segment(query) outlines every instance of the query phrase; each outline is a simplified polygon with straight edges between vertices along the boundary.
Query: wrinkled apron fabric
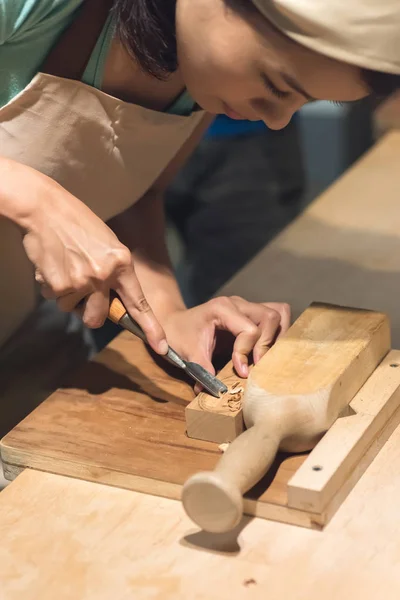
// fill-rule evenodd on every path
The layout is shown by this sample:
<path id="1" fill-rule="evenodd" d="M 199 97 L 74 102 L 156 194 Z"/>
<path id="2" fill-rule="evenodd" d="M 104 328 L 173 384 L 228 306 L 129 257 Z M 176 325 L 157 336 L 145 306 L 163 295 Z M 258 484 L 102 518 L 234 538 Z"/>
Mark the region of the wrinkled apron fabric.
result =
<path id="1" fill-rule="evenodd" d="M 189 116 L 180 116 L 151 110 L 119 100 L 79 81 L 39 72 L 26 89 L 0 110 L 0 154 L 34 168 L 52 178 L 82 201 L 105 222 L 130 207 L 143 196 L 172 160 L 203 118 L 201 110 Z M 84 337 L 77 335 L 78 325 L 75 317 L 61 314 L 50 303 L 44 308 L 40 300 L 38 287 L 34 280 L 34 270 L 23 249 L 21 230 L 6 219 L 0 219 L 0 395 L 5 397 L 11 376 L 7 364 L 23 371 L 29 363 L 29 347 L 36 361 L 42 356 L 42 362 L 51 359 L 57 350 L 72 342 L 70 358 L 80 355 L 79 347 L 86 344 Z"/>

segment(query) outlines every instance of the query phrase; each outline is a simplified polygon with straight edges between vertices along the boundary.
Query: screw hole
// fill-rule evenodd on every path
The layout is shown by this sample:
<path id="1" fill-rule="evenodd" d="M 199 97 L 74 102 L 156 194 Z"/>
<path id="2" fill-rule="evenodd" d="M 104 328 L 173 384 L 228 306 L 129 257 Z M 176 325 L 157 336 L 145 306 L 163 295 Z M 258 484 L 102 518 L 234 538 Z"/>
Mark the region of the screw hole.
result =
<path id="1" fill-rule="evenodd" d="M 395 368 L 399 367 L 399 364 L 397 363 L 393 363 L 389 365 L 391 366 L 389 367 Z"/>
<path id="2" fill-rule="evenodd" d="M 324 468 L 320 465 L 314 465 L 312 468 L 313 471 L 322 471 L 323 469 Z"/>

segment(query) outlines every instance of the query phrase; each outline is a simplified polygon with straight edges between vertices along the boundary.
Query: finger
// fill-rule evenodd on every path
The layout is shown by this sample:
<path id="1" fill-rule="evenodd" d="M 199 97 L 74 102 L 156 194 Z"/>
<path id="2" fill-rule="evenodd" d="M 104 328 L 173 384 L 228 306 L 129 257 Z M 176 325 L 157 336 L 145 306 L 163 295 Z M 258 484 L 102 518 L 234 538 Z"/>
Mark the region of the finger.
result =
<path id="1" fill-rule="evenodd" d="M 238 297 L 232 297 L 231 299 L 240 312 L 246 315 L 252 322 L 258 326 L 260 335 L 253 349 L 253 357 L 255 365 L 269 349 L 275 337 L 280 324 L 280 316 L 278 312 L 262 304 L 249 302 L 242 298 Z"/>
<path id="2" fill-rule="evenodd" d="M 196 395 L 200 394 L 203 390 L 204 389 L 202 385 L 198 383 L 196 383 L 194 387 L 194 391 Z"/>
<path id="3" fill-rule="evenodd" d="M 266 306 L 263 306 L 263 315 L 259 326 L 261 333 L 260 337 L 254 348 L 253 355 L 255 364 L 267 353 L 276 338 L 281 326 L 281 316 L 279 312 Z"/>
<path id="4" fill-rule="evenodd" d="M 256 344 L 260 336 L 260 331 L 256 324 L 239 310 L 231 300 L 224 298 L 219 298 L 209 303 L 211 315 L 219 329 L 224 329 L 230 331 L 236 338 L 234 344 L 232 358 L 235 369 L 241 377 L 247 377 L 249 372 L 248 365 L 248 356 Z"/>
<path id="5" fill-rule="evenodd" d="M 168 352 L 168 345 L 164 331 L 155 316 L 145 297 L 132 265 L 130 270 L 119 277 L 116 284 L 113 287 L 120 297 L 126 309 L 132 318 L 140 325 L 144 332 L 151 347 L 158 353 L 163 355 Z"/>
<path id="6" fill-rule="evenodd" d="M 75 293 L 74 287 L 68 287 L 62 286 L 59 282 L 53 283 L 55 282 L 46 281 L 43 276 L 39 275 L 39 282 L 43 280 L 45 282 L 41 284 L 41 295 L 46 299 L 51 300 L 61 298 L 69 295 Z"/>
<path id="7" fill-rule="evenodd" d="M 35 271 L 35 281 L 40 284 L 42 285 L 46 284 L 45 280 L 41 272 L 37 269 Z"/>
<path id="8" fill-rule="evenodd" d="M 212 363 L 206 356 L 200 358 L 198 357 L 191 358 L 190 361 L 198 364 L 203 367 L 206 371 L 212 375 L 215 375 L 215 369 Z"/>
<path id="9" fill-rule="evenodd" d="M 282 335 L 286 332 L 290 325 L 291 313 L 289 304 L 272 302 L 270 303 L 253 303 L 239 297 L 231 297 L 233 303 L 249 318 L 258 325 L 261 331 L 260 337 L 254 349 L 253 355 L 255 364 L 264 356 L 274 342 Z"/>
<path id="10" fill-rule="evenodd" d="M 57 305 L 60 311 L 65 312 L 71 312 L 77 309 L 78 305 L 87 294 L 87 292 L 83 291 L 73 292 L 57 298 Z"/>
<path id="11" fill-rule="evenodd" d="M 86 326 L 92 329 L 95 329 L 103 326 L 108 316 L 110 303 L 108 286 L 101 289 L 98 289 L 90 295 L 86 300 L 83 315 L 83 321 Z"/>
<path id="12" fill-rule="evenodd" d="M 289 304 L 285 303 L 266 303 L 265 305 L 275 309 L 280 313 L 281 317 L 281 324 L 277 339 L 278 339 L 287 332 L 290 327 L 291 323 L 291 308 Z"/>
<path id="13" fill-rule="evenodd" d="M 247 378 L 249 374 L 249 361 L 248 357 L 253 350 L 259 338 L 260 333 L 257 327 L 250 321 L 248 322 L 256 329 L 252 330 L 244 331 L 237 336 L 234 344 L 232 358 L 234 367 L 240 376 L 244 378 Z"/>
<path id="14" fill-rule="evenodd" d="M 40 290 L 41 290 L 41 294 L 44 298 L 48 300 L 52 300 L 56 299 L 56 295 L 50 287 L 46 284 L 42 284 Z"/>

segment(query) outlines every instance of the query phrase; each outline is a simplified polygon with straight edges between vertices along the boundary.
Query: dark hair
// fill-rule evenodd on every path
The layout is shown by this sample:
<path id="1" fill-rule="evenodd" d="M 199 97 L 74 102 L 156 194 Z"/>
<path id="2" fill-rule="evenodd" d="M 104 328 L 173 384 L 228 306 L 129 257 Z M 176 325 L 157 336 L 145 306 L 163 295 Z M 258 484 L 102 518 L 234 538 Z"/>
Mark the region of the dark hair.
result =
<path id="1" fill-rule="evenodd" d="M 398 75 L 365 69 L 362 69 L 362 78 L 370 90 L 372 94 L 378 98 L 385 98 L 400 88 L 400 75 Z"/>
<path id="2" fill-rule="evenodd" d="M 117 34 L 126 47 L 144 71 L 158 78 L 162 79 L 177 70 L 177 57 L 175 21 L 176 0 L 113 0 L 113 11 L 116 22 Z"/>
<path id="3" fill-rule="evenodd" d="M 176 0 L 113 0 L 113 10 L 116 20 L 117 34 L 126 47 L 144 71 L 160 79 L 166 78 L 178 68 L 175 23 Z M 381 98 L 387 96 L 400 87 L 400 75 L 396 75 L 363 69 L 362 74 L 363 80 L 374 95 Z M 224 0 L 226 5 L 231 9 L 243 14 L 256 10 L 254 5 L 247 0 Z"/>

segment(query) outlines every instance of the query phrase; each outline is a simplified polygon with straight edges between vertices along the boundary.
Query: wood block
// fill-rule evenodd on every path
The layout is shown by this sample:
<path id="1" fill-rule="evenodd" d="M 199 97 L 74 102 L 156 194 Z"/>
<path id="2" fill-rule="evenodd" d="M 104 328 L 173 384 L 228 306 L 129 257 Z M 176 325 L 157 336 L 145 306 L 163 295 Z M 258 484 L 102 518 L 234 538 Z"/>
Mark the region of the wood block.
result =
<path id="1" fill-rule="evenodd" d="M 216 444 L 188 438 L 186 434 L 185 407 L 194 397 L 190 384 L 172 377 L 154 359 L 137 339 L 124 332 L 94 362 L 89 364 L 61 389 L 46 400 L 2 440 L 0 448 L 7 475 L 10 479 L 28 467 L 170 498 L 179 499 L 184 481 L 198 471 L 213 469 L 222 454 Z M 361 436 L 358 425 L 356 450 L 349 464 L 340 458 L 333 485 L 323 491 L 322 512 L 291 507 L 289 483 L 308 458 L 308 454 L 279 455 L 267 476 L 245 496 L 244 509 L 247 514 L 313 528 L 320 528 L 329 520 L 351 490 L 400 420 L 399 401 L 400 369 L 389 366 L 400 362 L 400 352 L 392 351 L 350 403 L 357 414 L 348 418 L 346 428 L 357 416 L 377 418 L 375 428 L 369 425 Z M 344 440 L 342 435 L 333 443 L 337 453 Z M 370 390 L 366 403 L 365 389 Z"/>
<path id="2" fill-rule="evenodd" d="M 382 313 L 318 303 L 313 303 L 296 321 L 285 335 L 252 370 L 245 394 L 245 417 L 253 423 L 261 418 L 261 410 L 277 409 L 281 418 L 285 418 L 284 429 L 293 429 L 287 421 L 292 418 L 297 419 L 301 410 L 301 422 L 285 444 L 292 452 L 292 447 L 297 445 L 296 438 L 300 436 L 300 429 L 304 429 L 304 437 L 312 435 L 312 431 L 327 431 L 391 348 L 389 318 Z M 309 423 L 304 422 L 307 416 Z"/>
<path id="3" fill-rule="evenodd" d="M 304 452 L 314 448 L 390 350 L 390 329 L 388 316 L 378 312 L 313 303 L 298 319 L 251 371 L 243 398 L 243 416 L 247 430 L 236 438 L 212 471 L 200 471 L 185 483 L 182 499 L 186 511 L 195 523 L 207 531 L 220 533 L 233 529 L 240 521 L 244 511 L 242 496 L 267 474 L 279 450 L 287 452 Z"/>
<path id="4" fill-rule="evenodd" d="M 218 375 L 219 379 L 227 385 L 229 391 L 220 398 L 216 398 L 206 393 L 201 393 L 186 407 L 185 412 L 187 431 L 187 435 L 191 438 L 214 442 L 220 444 L 233 441 L 244 429 L 243 417 L 241 403 L 241 398 L 246 382 L 236 374 L 232 362 L 229 362 Z M 238 390 L 235 395 L 230 393 Z"/>
<path id="5" fill-rule="evenodd" d="M 390 329 L 387 317 L 377 312 L 335 307 L 325 304 L 313 303 L 292 326 L 287 334 L 252 371 L 249 379 L 251 386 L 260 388 L 256 393 L 261 394 L 265 385 L 269 395 L 299 397 L 313 389 L 313 380 L 318 377 L 317 404 L 316 409 L 321 410 L 321 389 L 330 390 L 326 398 L 330 402 L 331 423 L 354 396 L 356 392 L 390 348 Z M 244 430 L 243 413 L 241 404 L 234 409 L 228 405 L 225 394 L 220 400 L 203 393 L 186 407 L 187 432 L 190 437 L 220 443 L 231 442 Z M 235 383 L 246 389 L 246 380 L 240 380 L 234 372 L 231 362 L 218 375 L 229 387 Z"/>

